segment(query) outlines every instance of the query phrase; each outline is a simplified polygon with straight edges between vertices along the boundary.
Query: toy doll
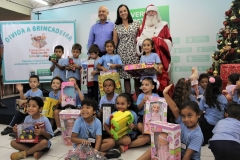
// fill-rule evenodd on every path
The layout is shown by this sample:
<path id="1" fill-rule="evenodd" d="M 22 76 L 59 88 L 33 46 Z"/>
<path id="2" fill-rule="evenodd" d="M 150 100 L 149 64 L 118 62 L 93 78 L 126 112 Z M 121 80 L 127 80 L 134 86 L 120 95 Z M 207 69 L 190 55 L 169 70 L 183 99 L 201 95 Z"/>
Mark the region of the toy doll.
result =
<path id="1" fill-rule="evenodd" d="M 70 68 L 71 68 L 74 73 L 75 71 L 76 68 L 73 66 L 74 64 L 73 58 L 72 58 L 68 56 Z"/>
<path id="2" fill-rule="evenodd" d="M 162 121 L 162 116 L 160 112 L 162 109 L 163 108 L 161 108 L 159 103 L 153 103 L 151 106 L 151 121 Z"/>
<path id="3" fill-rule="evenodd" d="M 157 150 L 158 158 L 161 160 L 169 160 L 169 143 L 167 139 L 168 134 L 164 132 L 161 132 L 157 137 L 157 141 L 159 142 L 154 144 L 157 144 Z"/>
<path id="4" fill-rule="evenodd" d="M 74 122 L 75 120 L 71 118 L 72 119 L 68 119 L 67 122 L 66 128 L 67 134 L 66 136 L 71 136 L 73 127 L 74 126 Z"/>
<path id="5" fill-rule="evenodd" d="M 188 78 L 190 79 L 192 88 L 195 90 L 195 94 L 198 99 L 199 94 L 198 85 L 198 79 L 199 75 L 198 74 L 198 70 L 196 68 L 192 68 L 192 75 Z"/>

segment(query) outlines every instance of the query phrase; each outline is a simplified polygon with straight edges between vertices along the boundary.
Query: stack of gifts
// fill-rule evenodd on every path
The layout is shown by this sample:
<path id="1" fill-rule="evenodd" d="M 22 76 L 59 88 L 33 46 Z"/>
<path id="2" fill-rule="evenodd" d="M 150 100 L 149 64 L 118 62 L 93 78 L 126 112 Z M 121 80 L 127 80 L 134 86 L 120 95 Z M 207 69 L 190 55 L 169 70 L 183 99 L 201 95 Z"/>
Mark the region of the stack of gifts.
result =
<path id="1" fill-rule="evenodd" d="M 81 85 L 89 86 L 89 87 L 94 85 L 94 82 L 93 77 L 91 73 L 94 69 L 94 60 L 89 60 L 87 61 L 83 61 L 82 64 L 81 80 Z"/>
<path id="2" fill-rule="evenodd" d="M 157 74 L 158 68 L 157 64 L 155 63 L 141 63 L 139 64 L 128 64 L 124 66 L 124 70 L 130 74 L 134 77 L 148 76 L 152 76 L 156 74 Z"/>
<path id="3" fill-rule="evenodd" d="M 70 104 L 74 106 L 76 106 L 76 93 L 75 89 L 74 84 L 73 82 L 62 82 L 61 87 L 61 91 L 62 99 L 61 103 L 62 107 L 63 107 L 68 104 Z"/>
<path id="4" fill-rule="evenodd" d="M 154 97 L 149 97 L 148 101 L 145 103 L 144 110 L 144 116 L 143 120 L 144 126 L 144 133 L 146 134 L 150 134 L 150 122 L 160 121 L 165 122 L 167 122 L 167 106 L 168 106 L 164 98 Z"/>
<path id="5" fill-rule="evenodd" d="M 38 122 L 40 123 L 24 123 L 17 125 L 17 131 L 16 142 L 27 143 L 36 143 L 40 142 L 43 138 L 42 136 L 38 136 L 34 134 L 34 130 L 37 129 L 41 128 L 45 128 L 45 124 L 42 122 Z"/>
<path id="6" fill-rule="evenodd" d="M 168 160 L 181 160 L 181 126 L 178 124 L 174 124 L 166 122 L 156 121 L 157 122 L 152 122 L 150 123 L 151 133 L 151 159 Z"/>
<path id="7" fill-rule="evenodd" d="M 64 145 L 72 145 L 71 138 L 72 131 L 74 124 L 75 120 L 80 116 L 80 110 L 70 109 L 65 109 L 67 110 L 62 110 L 59 114 L 61 126 L 62 132 L 62 138 Z"/>
<path id="8" fill-rule="evenodd" d="M 105 92 L 103 90 L 103 82 L 107 79 L 111 79 L 115 81 L 116 87 L 115 91 L 114 92 L 119 94 L 122 93 L 121 87 L 121 83 L 119 73 L 118 74 L 115 70 L 111 70 L 107 72 L 105 72 L 101 71 L 100 74 L 100 76 L 98 78 L 99 85 L 99 89 L 101 97 L 105 95 Z"/>

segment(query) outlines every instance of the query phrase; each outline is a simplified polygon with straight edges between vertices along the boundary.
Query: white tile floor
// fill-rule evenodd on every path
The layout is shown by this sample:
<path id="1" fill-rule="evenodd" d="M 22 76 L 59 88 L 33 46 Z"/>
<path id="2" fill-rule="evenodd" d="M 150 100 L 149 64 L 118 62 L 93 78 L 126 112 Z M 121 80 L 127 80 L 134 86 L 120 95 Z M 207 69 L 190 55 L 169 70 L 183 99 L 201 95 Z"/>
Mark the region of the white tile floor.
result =
<path id="1" fill-rule="evenodd" d="M 73 147 L 69 146 L 64 146 L 61 140 L 61 137 L 59 136 L 57 137 L 56 137 L 51 140 L 52 144 L 52 146 L 50 150 L 40 159 L 43 160 L 64 160 L 68 151 L 69 150 Z M 17 151 L 10 147 L 10 141 L 13 139 L 7 135 L 4 136 L 0 135 L 0 159 L 2 160 L 6 160 L 10 159 L 10 155 L 12 152 L 16 152 Z M 119 160 L 135 160 L 146 151 L 148 147 L 139 147 L 141 148 L 129 149 L 127 152 L 123 153 L 121 157 L 119 157 Z M 212 152 L 207 148 L 209 147 L 205 146 L 203 148 L 202 146 L 201 156 L 201 160 L 214 160 L 214 158 Z M 1 131 L 7 126 L 5 125 L 0 124 L 0 131 Z M 33 160 L 35 159 L 33 157 L 29 157 L 26 159 Z"/>

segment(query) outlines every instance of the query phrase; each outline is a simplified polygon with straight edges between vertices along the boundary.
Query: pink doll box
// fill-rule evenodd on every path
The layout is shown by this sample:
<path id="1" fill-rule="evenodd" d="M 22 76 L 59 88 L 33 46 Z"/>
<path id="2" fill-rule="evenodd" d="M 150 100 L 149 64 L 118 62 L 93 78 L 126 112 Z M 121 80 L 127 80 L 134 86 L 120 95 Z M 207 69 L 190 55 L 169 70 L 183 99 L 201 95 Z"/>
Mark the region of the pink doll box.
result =
<path id="1" fill-rule="evenodd" d="M 64 145 L 68 146 L 69 145 L 73 145 L 71 141 L 71 138 L 72 130 L 75 120 L 80 117 L 80 110 L 72 109 L 65 109 L 67 110 L 62 110 L 59 114 L 61 126 L 62 132 L 62 138 Z"/>
<path id="2" fill-rule="evenodd" d="M 70 104 L 76 106 L 76 93 L 75 89 L 74 84 L 73 82 L 62 82 L 61 87 L 61 91 L 62 99 L 61 103 L 62 107 L 63 107 L 68 104 Z"/>
<path id="3" fill-rule="evenodd" d="M 142 63 L 138 64 L 128 64 L 124 66 L 124 70 L 130 74 L 134 76 L 152 76 L 156 74 L 157 74 L 158 68 L 157 64 L 153 63 Z"/>
<path id="4" fill-rule="evenodd" d="M 146 134 L 150 134 L 150 122 L 159 121 L 167 122 L 167 104 L 164 98 L 154 97 L 150 97 L 150 99 L 145 103 L 144 110 L 144 119 L 143 117 L 144 123 L 144 133 Z"/>
<path id="5" fill-rule="evenodd" d="M 81 79 L 81 84 L 86 86 L 90 86 L 89 87 L 94 85 L 94 75 L 93 77 L 91 73 L 94 69 L 94 60 L 90 60 L 82 62 L 82 66 Z"/>
<path id="6" fill-rule="evenodd" d="M 156 121 L 150 123 L 151 131 L 151 159 L 154 160 L 158 159 L 159 160 L 181 160 L 181 128 L 179 124 L 174 124 L 166 122 Z"/>

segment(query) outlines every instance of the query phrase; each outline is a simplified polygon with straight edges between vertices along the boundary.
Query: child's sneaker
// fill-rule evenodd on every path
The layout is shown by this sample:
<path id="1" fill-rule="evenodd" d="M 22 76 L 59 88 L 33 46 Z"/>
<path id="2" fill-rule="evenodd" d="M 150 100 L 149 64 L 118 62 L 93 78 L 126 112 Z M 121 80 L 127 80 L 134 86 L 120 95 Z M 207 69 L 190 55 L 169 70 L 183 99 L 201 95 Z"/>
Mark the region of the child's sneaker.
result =
<path id="1" fill-rule="evenodd" d="M 9 127 L 6 127 L 1 133 L 1 135 L 6 135 L 13 132 L 13 129 Z"/>
<path id="2" fill-rule="evenodd" d="M 54 137 L 61 135 L 61 131 L 57 129 L 54 131 Z"/>
<path id="3" fill-rule="evenodd" d="M 122 155 L 121 154 L 119 150 L 117 149 L 113 149 L 109 150 L 108 152 L 106 152 L 105 156 L 107 159 L 118 158 Z"/>
<path id="4" fill-rule="evenodd" d="M 27 157 L 26 151 L 19 151 L 21 152 L 16 152 L 12 153 L 10 157 L 11 159 L 12 160 L 16 160 L 28 158 Z"/>

